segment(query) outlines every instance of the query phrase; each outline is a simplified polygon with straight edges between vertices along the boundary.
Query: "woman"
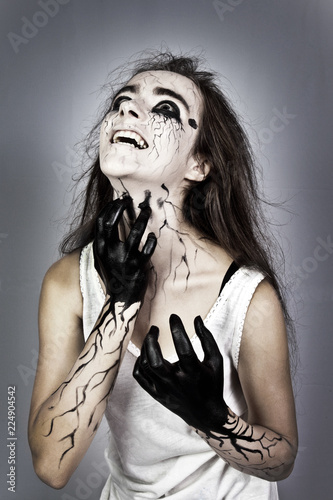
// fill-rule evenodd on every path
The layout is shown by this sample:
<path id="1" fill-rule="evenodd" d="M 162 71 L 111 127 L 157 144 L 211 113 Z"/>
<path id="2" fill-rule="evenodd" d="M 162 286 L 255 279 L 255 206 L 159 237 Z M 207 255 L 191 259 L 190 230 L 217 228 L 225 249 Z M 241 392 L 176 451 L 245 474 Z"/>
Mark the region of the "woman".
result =
<path id="1" fill-rule="evenodd" d="M 278 499 L 276 483 L 291 473 L 297 449 L 297 434 L 283 302 L 264 242 L 252 159 L 246 136 L 211 73 L 199 70 L 196 59 L 161 54 L 138 63 L 129 81 L 115 93 L 101 123 L 99 155 L 91 168 L 80 225 L 64 242 L 63 249 L 68 253 L 48 270 L 42 288 L 40 307 L 40 355 L 31 407 L 29 435 L 35 470 L 41 479 L 55 488 L 64 487 L 88 448 L 105 413 L 112 432 L 106 455 L 111 471 L 101 499 L 171 498 L 176 499 Z"/>

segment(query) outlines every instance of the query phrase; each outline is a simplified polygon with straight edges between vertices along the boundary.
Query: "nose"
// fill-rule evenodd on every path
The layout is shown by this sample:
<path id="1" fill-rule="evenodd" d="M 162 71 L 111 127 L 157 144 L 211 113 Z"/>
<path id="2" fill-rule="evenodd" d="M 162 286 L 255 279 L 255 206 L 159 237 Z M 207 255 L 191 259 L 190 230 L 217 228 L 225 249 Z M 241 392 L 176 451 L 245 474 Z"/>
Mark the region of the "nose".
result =
<path id="1" fill-rule="evenodd" d="M 119 115 L 125 117 L 123 116 L 129 115 L 134 117 L 135 118 L 139 118 L 140 114 L 142 114 L 139 107 L 138 103 L 133 99 L 129 100 L 122 101 L 119 108 Z"/>

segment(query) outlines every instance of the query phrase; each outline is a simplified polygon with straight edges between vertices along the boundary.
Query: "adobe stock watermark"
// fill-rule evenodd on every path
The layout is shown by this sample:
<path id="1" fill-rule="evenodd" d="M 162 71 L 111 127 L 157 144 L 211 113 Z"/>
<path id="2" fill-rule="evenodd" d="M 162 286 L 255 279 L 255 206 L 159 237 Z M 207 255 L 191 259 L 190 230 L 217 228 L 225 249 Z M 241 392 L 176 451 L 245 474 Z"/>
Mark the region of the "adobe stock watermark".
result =
<path id="1" fill-rule="evenodd" d="M 315 241 L 319 244 L 314 248 L 312 255 L 304 258 L 300 266 L 293 266 L 294 271 L 297 277 L 294 289 L 297 290 L 303 281 L 309 278 L 309 276 L 317 270 L 320 262 L 326 261 L 333 253 L 333 242 L 330 235 L 328 235 L 325 241 L 322 237 L 317 237 Z"/>
<path id="2" fill-rule="evenodd" d="M 237 6 L 241 5 L 244 1 L 245 0 L 228 0 L 224 1 L 218 0 L 213 0 L 213 5 L 222 23 L 225 19 L 225 15 L 229 13 L 234 11 Z"/>
<path id="3" fill-rule="evenodd" d="M 75 497 L 67 493 L 63 493 L 61 496 L 61 500 L 87 500 L 90 498 L 96 499 L 96 489 L 101 487 L 106 481 L 110 473 L 107 463 L 104 461 L 100 463 L 93 461 L 91 465 L 91 471 L 83 479 L 76 477 L 74 480 L 76 484 L 75 493 Z"/>
<path id="4" fill-rule="evenodd" d="M 48 24 L 49 20 L 57 15 L 61 6 L 68 4 L 70 0 L 39 0 L 38 3 L 42 10 L 37 10 L 29 20 L 26 16 L 21 18 L 22 24 L 20 34 L 13 32 L 8 32 L 7 37 L 15 53 L 19 53 L 21 44 L 25 45 L 39 33 L 40 29 L 44 28 Z"/>
<path id="5" fill-rule="evenodd" d="M 281 113 L 275 106 L 272 111 L 273 115 L 269 122 L 268 127 L 264 127 L 259 130 L 258 135 L 261 144 L 266 145 L 272 142 L 275 135 L 282 132 L 290 122 L 290 121 L 295 119 L 297 115 L 289 113 L 286 106 L 283 106 Z"/>
<path id="6" fill-rule="evenodd" d="M 30 385 L 29 384 L 30 379 L 32 384 L 33 383 L 36 373 L 38 358 L 38 352 L 35 348 L 31 350 L 32 356 L 30 366 L 28 366 L 21 364 L 17 365 L 17 369 L 25 386 L 26 386 Z"/>
<path id="7" fill-rule="evenodd" d="M 79 159 L 78 155 L 73 149 L 68 146 L 66 146 L 66 150 L 67 152 L 65 158 L 65 163 L 61 163 L 56 161 L 52 162 L 52 167 L 54 171 L 59 182 L 62 183 L 65 174 L 69 174 L 72 175 L 73 171 L 73 169 L 76 165 Z"/>
<path id="8" fill-rule="evenodd" d="M 59 352 L 63 349 L 64 342 L 66 338 L 65 334 L 61 334 L 55 339 L 54 339 L 52 344 L 45 349 L 45 356 L 39 356 L 38 350 L 34 348 L 30 350 L 32 355 L 30 362 L 30 366 L 22 364 L 17 365 L 17 370 L 25 386 L 28 386 L 31 381 L 31 385 L 35 378 L 38 362 L 42 365 L 45 363 L 47 367 L 49 363 L 57 360 L 59 356 Z"/>

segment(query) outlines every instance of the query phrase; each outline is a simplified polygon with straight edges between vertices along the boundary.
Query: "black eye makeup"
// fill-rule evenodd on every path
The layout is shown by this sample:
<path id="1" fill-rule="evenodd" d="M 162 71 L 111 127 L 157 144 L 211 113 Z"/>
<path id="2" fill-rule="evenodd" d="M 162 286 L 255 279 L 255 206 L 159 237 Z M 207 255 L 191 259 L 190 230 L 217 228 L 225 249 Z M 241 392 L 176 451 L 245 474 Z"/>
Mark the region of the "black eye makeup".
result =
<path id="1" fill-rule="evenodd" d="M 153 107 L 152 112 L 163 115 L 164 116 L 168 118 L 172 118 L 176 120 L 180 123 L 181 123 L 179 107 L 172 101 L 167 100 L 163 100 Z"/>
<path id="2" fill-rule="evenodd" d="M 123 95 L 121 96 L 119 96 L 112 102 L 111 107 L 111 111 L 119 111 L 120 106 L 122 102 L 131 100 L 131 97 Z"/>
<path id="3" fill-rule="evenodd" d="M 168 100 L 163 100 L 154 106 L 151 111 L 157 114 L 162 115 L 167 118 L 174 119 L 181 124 L 180 110 L 176 103 L 172 101 Z M 115 98 L 111 105 L 110 112 L 116 112 L 120 110 L 120 106 L 123 102 L 133 100 L 130 96 L 122 95 Z"/>

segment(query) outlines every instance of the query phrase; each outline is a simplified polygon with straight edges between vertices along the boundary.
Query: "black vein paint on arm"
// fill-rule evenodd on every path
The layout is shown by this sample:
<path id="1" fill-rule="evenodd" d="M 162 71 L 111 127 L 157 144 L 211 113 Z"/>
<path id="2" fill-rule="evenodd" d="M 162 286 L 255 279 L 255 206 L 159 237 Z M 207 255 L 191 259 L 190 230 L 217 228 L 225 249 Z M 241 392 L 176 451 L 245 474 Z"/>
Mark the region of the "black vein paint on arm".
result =
<path id="1" fill-rule="evenodd" d="M 281 460 L 275 465 L 269 466 L 265 466 L 268 460 L 274 457 L 272 453 L 276 446 L 283 441 L 283 437 L 277 434 L 269 439 L 267 432 L 263 431 L 259 438 L 254 438 L 253 434 L 254 430 L 253 426 L 244 422 L 238 417 L 229 412 L 228 421 L 221 434 L 211 431 L 199 431 L 204 433 L 206 442 L 229 464 L 244 472 L 251 473 L 259 472 L 264 474 L 268 480 L 274 479 L 277 469 L 282 468 L 284 464 Z M 258 456 L 259 461 L 256 463 L 250 463 L 254 460 L 253 456 Z M 229 450 L 227 447 L 228 442 L 230 446 Z M 244 464 L 244 459 L 248 462 Z"/>
<path id="2" fill-rule="evenodd" d="M 130 323 L 137 317 L 138 311 L 137 309 L 126 323 L 124 330 L 124 334 L 119 343 L 112 351 L 101 353 L 104 355 L 113 355 L 118 352 L 117 357 L 112 364 L 104 370 L 96 371 L 83 386 L 76 387 L 76 392 L 75 405 L 71 408 L 55 416 L 51 420 L 49 430 L 45 437 L 50 436 L 54 430 L 55 421 L 71 413 L 76 413 L 76 423 L 74 428 L 66 435 L 60 438 L 58 442 L 69 440 L 69 444 L 62 454 L 59 460 L 59 469 L 64 458 L 75 446 L 75 436 L 80 427 L 80 409 L 87 404 L 87 391 L 93 391 L 104 383 L 111 372 L 115 371 L 113 380 L 111 386 L 106 386 L 104 393 L 98 402 L 92 410 L 88 420 L 87 431 L 93 422 L 96 411 L 99 406 L 109 395 L 112 391 L 115 383 L 121 360 L 124 348 L 124 343 L 130 329 Z M 114 325 L 108 335 L 110 339 L 114 335 L 117 327 L 115 317 L 110 317 L 110 298 L 106 302 L 102 313 L 99 320 L 92 331 L 89 338 L 93 335 L 95 335 L 94 341 L 86 353 L 79 357 L 80 361 L 84 360 L 67 380 L 61 384 L 53 394 L 54 395 L 58 392 L 57 402 L 47 409 L 52 410 L 61 400 L 65 391 L 70 383 L 90 365 L 96 359 L 98 352 L 103 350 L 103 339 L 106 334 L 106 330 L 113 321 Z M 92 435 L 97 431 L 98 425 L 98 421 L 92 430 Z"/>

